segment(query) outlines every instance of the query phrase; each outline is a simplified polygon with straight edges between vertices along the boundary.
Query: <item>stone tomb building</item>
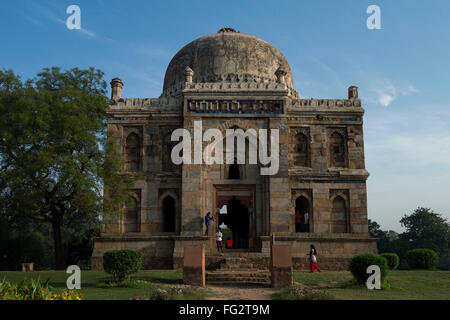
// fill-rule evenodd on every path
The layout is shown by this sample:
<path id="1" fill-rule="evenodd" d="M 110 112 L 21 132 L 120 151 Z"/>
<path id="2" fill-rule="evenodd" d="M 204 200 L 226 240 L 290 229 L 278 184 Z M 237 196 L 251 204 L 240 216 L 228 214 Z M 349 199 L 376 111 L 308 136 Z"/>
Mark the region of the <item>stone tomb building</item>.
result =
<path id="1" fill-rule="evenodd" d="M 97 269 L 102 268 L 102 256 L 105 251 L 115 249 L 136 249 L 144 254 L 144 268 L 182 268 L 184 244 L 201 244 L 205 245 L 207 266 L 211 269 L 222 257 L 216 253 L 214 233 L 219 224 L 226 224 L 236 247 L 225 252 L 244 251 L 253 264 L 267 267 L 270 254 L 270 237 L 274 235 L 276 244 L 288 244 L 292 246 L 293 264 L 298 270 L 309 266 L 308 254 L 310 244 L 314 244 L 318 250 L 320 267 L 326 269 L 344 269 L 352 255 L 376 251 L 375 241 L 368 236 L 366 181 L 369 175 L 365 168 L 363 130 L 363 110 L 356 86 L 348 88 L 348 99 L 302 99 L 294 88 L 292 73 L 288 62 L 279 50 L 263 40 L 227 28 L 193 41 L 180 50 L 172 59 L 166 71 L 162 95 L 158 98 L 122 98 L 122 80 L 116 78 L 112 80 L 112 97 L 108 114 L 108 129 L 118 140 L 127 171 L 141 172 L 142 179 L 135 183 L 130 203 L 119 213 L 103 217 L 103 232 L 96 242 L 91 264 Z M 172 147 L 179 142 L 171 142 L 171 133 L 178 128 L 187 128 L 193 136 L 194 121 L 202 120 L 202 129 L 217 128 L 225 134 L 225 129 L 279 129 L 279 169 L 277 175 L 260 175 L 260 164 L 187 164 L 175 165 L 171 160 Z M 210 236 L 205 236 L 204 215 L 210 211 L 215 219 L 211 221 Z M 218 214 L 225 204 L 227 214 Z"/>

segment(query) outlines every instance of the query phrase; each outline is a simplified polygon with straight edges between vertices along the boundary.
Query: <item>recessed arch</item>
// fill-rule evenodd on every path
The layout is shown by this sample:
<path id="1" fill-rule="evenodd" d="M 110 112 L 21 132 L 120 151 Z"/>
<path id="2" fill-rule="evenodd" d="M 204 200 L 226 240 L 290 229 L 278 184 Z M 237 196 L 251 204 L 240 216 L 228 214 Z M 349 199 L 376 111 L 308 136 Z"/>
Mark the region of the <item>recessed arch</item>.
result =
<path id="1" fill-rule="evenodd" d="M 162 203 L 162 232 L 175 232 L 176 230 L 176 200 L 170 195 L 168 195 L 163 198 Z"/>
<path id="2" fill-rule="evenodd" d="M 125 167 L 126 171 L 132 171 L 132 172 L 140 170 L 140 151 L 141 147 L 139 135 L 133 132 L 127 136 L 125 144 Z"/>
<path id="3" fill-rule="evenodd" d="M 298 232 L 310 232 L 311 210 L 311 205 L 309 199 L 304 196 L 305 195 L 301 195 L 296 198 L 295 203 L 295 231 Z"/>
<path id="4" fill-rule="evenodd" d="M 310 165 L 310 146 L 308 137 L 304 134 L 300 132 L 295 135 L 294 140 L 294 166 L 309 167 Z"/>
<path id="5" fill-rule="evenodd" d="M 348 229 L 348 210 L 347 205 L 345 199 L 341 195 L 337 195 L 332 199 L 331 222 L 331 233 L 345 233 L 349 232 Z"/>
<path id="6" fill-rule="evenodd" d="M 176 142 L 172 141 L 171 138 L 171 133 L 167 133 L 163 138 L 163 142 L 161 147 L 162 153 L 161 160 L 162 158 L 162 170 L 165 171 L 172 171 L 180 168 L 175 164 L 174 164 L 171 157 L 171 153 L 173 148 L 176 144 Z"/>
<path id="7" fill-rule="evenodd" d="M 346 167 L 346 145 L 345 138 L 339 131 L 334 131 L 329 138 L 329 163 L 330 167 Z"/>
<path id="8" fill-rule="evenodd" d="M 139 232 L 139 213 L 140 205 L 138 197 L 134 196 L 129 196 L 126 200 L 124 208 L 123 221 L 123 231 L 126 233 L 135 232 Z"/>

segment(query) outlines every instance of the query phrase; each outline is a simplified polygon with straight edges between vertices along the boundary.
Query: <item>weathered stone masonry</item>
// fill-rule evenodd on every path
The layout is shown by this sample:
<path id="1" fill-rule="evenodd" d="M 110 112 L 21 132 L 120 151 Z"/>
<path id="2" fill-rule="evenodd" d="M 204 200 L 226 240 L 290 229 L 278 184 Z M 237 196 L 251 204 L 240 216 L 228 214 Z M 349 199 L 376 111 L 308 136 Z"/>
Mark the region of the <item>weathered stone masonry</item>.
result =
<path id="1" fill-rule="evenodd" d="M 206 265 L 212 269 L 220 257 L 216 257 L 214 237 L 204 237 L 203 216 L 209 211 L 219 220 L 219 209 L 224 205 L 239 204 L 239 210 L 234 213 L 236 219 L 244 217 L 245 230 L 236 231 L 241 247 L 249 251 L 248 258 L 261 267 L 268 266 L 270 255 L 270 235 L 275 234 L 275 243 L 292 245 L 293 267 L 297 269 L 307 268 L 309 244 L 314 243 L 319 253 L 319 265 L 324 269 L 342 269 L 347 267 L 348 259 L 356 254 L 376 251 L 375 243 L 368 235 L 367 199 L 366 182 L 369 175 L 364 167 L 363 110 L 356 86 L 349 87 L 347 99 L 302 99 L 294 88 L 291 70 L 287 61 L 278 50 L 263 40 L 227 29 L 192 41 L 176 54 L 167 68 L 162 95 L 158 98 L 122 98 L 122 81 L 116 78 L 111 81 L 112 95 L 108 116 L 108 129 L 118 141 L 118 152 L 123 156 L 126 170 L 142 172 L 143 179 L 135 183 L 131 200 L 121 212 L 105 216 L 103 222 L 103 233 L 96 239 L 92 262 L 94 268 L 102 269 L 102 255 L 107 250 L 125 248 L 140 250 L 144 255 L 144 267 L 149 268 L 182 268 L 185 245 L 204 244 L 206 251 Z M 213 165 L 185 164 L 177 166 L 171 162 L 170 153 L 174 143 L 170 141 L 172 130 L 183 127 L 193 132 L 193 122 L 202 120 L 203 131 L 214 127 L 224 132 L 228 128 L 280 129 L 280 164 L 278 173 L 273 176 L 260 176 L 259 165 Z M 309 213 L 309 226 L 298 226 L 295 218 L 296 210 Z M 212 235 L 219 221 L 212 220 Z"/>

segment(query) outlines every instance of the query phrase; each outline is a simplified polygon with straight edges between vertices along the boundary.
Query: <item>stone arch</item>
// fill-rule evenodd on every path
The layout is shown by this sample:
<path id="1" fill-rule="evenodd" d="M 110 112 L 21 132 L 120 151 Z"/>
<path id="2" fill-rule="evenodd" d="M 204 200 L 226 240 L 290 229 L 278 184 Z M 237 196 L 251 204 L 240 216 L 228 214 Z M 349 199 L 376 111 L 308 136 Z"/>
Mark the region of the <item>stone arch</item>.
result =
<path id="1" fill-rule="evenodd" d="M 168 195 L 162 200 L 162 231 L 165 232 L 175 232 L 176 230 L 176 209 L 175 200 L 172 196 Z"/>
<path id="2" fill-rule="evenodd" d="M 132 131 L 127 137 L 125 143 L 125 148 L 124 152 L 125 156 L 125 170 L 134 172 L 135 171 L 139 171 L 140 169 L 141 148 L 141 144 L 139 135 Z"/>
<path id="3" fill-rule="evenodd" d="M 180 206 L 179 200 L 177 194 L 171 191 L 174 190 L 169 190 L 164 192 L 159 196 L 160 220 L 161 222 L 159 231 L 164 232 L 168 232 L 179 233 L 181 226 L 181 219 L 179 210 Z"/>
<path id="4" fill-rule="evenodd" d="M 310 140 L 306 132 L 297 132 L 292 138 L 290 145 L 290 151 L 292 154 L 292 158 L 291 163 L 293 166 L 306 167 L 310 167 Z"/>
<path id="5" fill-rule="evenodd" d="M 310 207 L 309 200 L 304 196 L 300 196 L 294 201 L 296 202 L 295 209 L 295 231 L 298 232 L 309 232 L 310 212 Z"/>
<path id="6" fill-rule="evenodd" d="M 291 203 L 293 218 L 293 230 L 296 232 L 313 232 L 314 226 L 313 204 L 312 197 L 312 189 L 296 189 L 292 191 Z M 297 212 L 298 210 L 301 217 L 301 220 L 300 224 L 298 224 L 298 219 Z M 308 214 L 305 218 L 305 212 L 308 212 Z M 304 223 L 306 219 L 308 223 Z"/>
<path id="7" fill-rule="evenodd" d="M 171 141 L 171 131 L 163 136 L 161 148 L 162 153 L 161 158 L 161 163 L 162 171 L 173 171 L 179 168 L 179 166 L 178 166 L 172 162 L 171 155 L 172 150 L 174 146 L 175 146 L 177 142 L 175 141 Z"/>
<path id="8" fill-rule="evenodd" d="M 345 195 L 341 194 L 337 194 L 331 199 L 332 203 L 331 216 L 331 229 L 330 227 L 332 233 L 349 233 L 348 204 Z"/>
<path id="9" fill-rule="evenodd" d="M 140 196 L 136 193 L 127 198 L 124 206 L 123 215 L 123 232 L 127 233 L 134 232 L 140 232 Z"/>
<path id="10" fill-rule="evenodd" d="M 250 137 L 245 137 L 245 164 L 237 164 L 237 143 L 235 139 L 234 158 L 234 164 L 226 164 L 226 151 L 227 153 L 226 142 L 227 137 L 226 134 L 226 130 L 229 129 L 237 130 L 241 129 L 246 133 L 250 129 L 254 129 L 256 132 L 256 129 L 252 128 L 247 124 L 244 126 L 237 126 L 242 123 L 234 121 L 230 121 L 222 126 L 221 130 L 223 139 L 222 141 L 223 145 L 223 159 L 224 163 L 223 168 L 223 177 L 226 179 L 230 179 L 230 169 L 235 170 L 235 172 L 239 172 L 239 179 L 247 179 L 247 170 L 249 165 L 259 165 L 258 160 L 258 139 L 257 132 L 254 136 L 250 131 L 249 133 Z M 249 159 L 249 153 L 252 148 L 256 153 L 256 164 L 250 164 Z M 255 140 L 255 143 L 251 143 L 250 138 Z M 239 137 L 243 134 L 238 133 Z"/>
<path id="11" fill-rule="evenodd" d="M 339 130 L 333 130 L 329 137 L 329 167 L 347 167 L 347 155 L 346 140 L 346 136 Z"/>

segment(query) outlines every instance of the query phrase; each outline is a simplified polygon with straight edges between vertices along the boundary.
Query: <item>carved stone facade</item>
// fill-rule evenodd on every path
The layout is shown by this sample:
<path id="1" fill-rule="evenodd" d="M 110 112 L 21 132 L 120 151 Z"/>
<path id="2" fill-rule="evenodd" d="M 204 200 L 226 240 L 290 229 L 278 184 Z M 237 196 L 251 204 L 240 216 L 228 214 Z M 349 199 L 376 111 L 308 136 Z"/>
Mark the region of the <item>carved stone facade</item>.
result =
<path id="1" fill-rule="evenodd" d="M 313 242 L 318 251 L 321 269 L 346 269 L 348 259 L 355 254 L 376 251 L 375 242 L 368 236 L 366 181 L 369 175 L 364 167 L 363 110 L 356 86 L 349 87 L 348 99 L 301 99 L 293 87 L 292 73 L 287 61 L 278 50 L 262 40 L 224 28 L 220 32 L 193 41 L 176 54 L 167 68 L 162 96 L 158 98 L 122 98 L 122 81 L 116 78 L 111 81 L 112 96 L 108 113 L 108 128 L 117 140 L 127 171 L 140 171 L 142 178 L 134 186 L 132 199 L 124 207 L 122 212 L 103 217 L 104 228 L 101 237 L 96 240 L 92 261 L 93 268 L 101 268 L 103 252 L 111 249 L 128 248 L 143 251 L 145 268 L 182 268 L 185 245 L 205 245 L 207 265 L 212 266 L 220 259 L 215 254 L 214 230 L 223 222 L 232 228 L 236 246 L 247 251 L 254 264 L 267 266 L 270 256 L 270 236 L 275 235 L 276 243 L 291 245 L 293 266 L 298 269 L 307 267 L 309 245 Z M 172 164 L 170 154 L 175 143 L 170 140 L 173 129 L 186 128 L 193 134 L 194 122 L 200 120 L 203 132 L 213 127 L 223 132 L 227 129 L 278 129 L 280 146 L 279 172 L 274 176 L 262 176 L 259 164 Z M 210 236 L 204 236 L 205 228 L 203 221 L 206 212 L 211 212 L 215 219 L 210 227 Z M 218 212 L 225 204 L 229 210 L 226 218 Z"/>

